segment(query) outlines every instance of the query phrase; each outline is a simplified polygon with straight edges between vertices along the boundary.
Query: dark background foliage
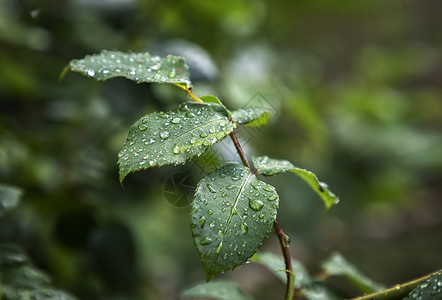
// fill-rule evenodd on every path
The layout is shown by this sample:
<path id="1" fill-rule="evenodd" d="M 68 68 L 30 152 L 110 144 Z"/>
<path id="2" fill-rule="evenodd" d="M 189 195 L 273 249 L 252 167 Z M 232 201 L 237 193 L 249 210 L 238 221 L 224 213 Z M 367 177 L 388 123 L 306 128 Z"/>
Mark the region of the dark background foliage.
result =
<path id="1" fill-rule="evenodd" d="M 204 274 L 190 235 L 187 197 L 209 167 L 199 160 L 185 166 L 156 168 L 128 176 L 123 189 L 118 182 L 117 154 L 132 123 L 148 112 L 171 109 L 186 98 L 178 89 L 155 85 L 138 85 L 120 78 L 100 84 L 77 74 L 69 74 L 60 84 L 57 78 L 69 60 L 106 49 L 184 55 L 190 65 L 196 94 L 216 94 L 230 107 L 264 106 L 272 111 L 271 125 L 259 130 L 241 130 L 239 134 L 247 153 L 288 159 L 298 166 L 312 170 L 341 197 L 341 203 L 325 215 L 320 200 L 304 183 L 289 174 L 267 180 L 277 187 L 282 201 L 278 219 L 292 240 L 291 253 L 315 274 L 321 261 L 334 251 L 339 251 L 371 277 L 388 285 L 408 280 L 433 271 L 441 267 L 442 121 L 442 2 L 434 0 L 352 1 L 281 1 L 253 0 L 200 1 L 84 0 L 59 1 L 5 0 L 0 3 L 0 181 L 22 187 L 25 192 L 21 206 L 0 223 L 0 241 L 14 242 L 26 250 L 35 264 L 50 274 L 56 284 L 83 299 L 171 299 L 186 286 L 204 280 Z M 226 275 L 259 299 L 282 297 L 284 288 L 271 273 L 259 265 L 249 264 Z M 224 142 L 211 155 L 219 159 L 237 159 L 230 144 Z M 278 254 L 277 239 L 273 236 L 262 246 Z M 172 206 L 170 194 L 183 197 Z M 189 174 L 183 184 L 173 186 L 184 174 Z"/>

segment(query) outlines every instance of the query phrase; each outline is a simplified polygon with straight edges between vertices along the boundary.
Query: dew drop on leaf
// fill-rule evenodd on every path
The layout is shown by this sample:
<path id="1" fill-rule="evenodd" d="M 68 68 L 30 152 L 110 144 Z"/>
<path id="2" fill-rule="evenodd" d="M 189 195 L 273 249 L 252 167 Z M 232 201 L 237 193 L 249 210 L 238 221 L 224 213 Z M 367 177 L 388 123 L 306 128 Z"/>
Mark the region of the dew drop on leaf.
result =
<path id="1" fill-rule="evenodd" d="M 260 211 L 263 207 L 264 205 L 262 201 L 249 198 L 249 204 L 250 208 L 256 211 Z"/>
<path id="2" fill-rule="evenodd" d="M 222 242 L 222 240 L 217 247 L 216 250 L 216 254 L 219 255 L 222 250 L 223 247 Z"/>
<path id="3" fill-rule="evenodd" d="M 209 184 L 207 184 L 207 188 L 208 188 L 210 192 L 215 193 L 216 193 L 216 190 Z"/>
<path id="4" fill-rule="evenodd" d="M 167 139 L 169 136 L 169 132 L 167 131 L 162 131 L 164 132 L 160 132 L 160 137 L 163 139 Z"/>
<path id="5" fill-rule="evenodd" d="M 176 143 L 173 149 L 173 153 L 175 154 L 179 154 L 180 153 L 180 149 Z"/>
<path id="6" fill-rule="evenodd" d="M 207 237 L 206 237 L 200 241 L 200 244 L 203 245 L 208 245 L 212 243 L 213 242 L 211 238 Z"/>
<path id="7" fill-rule="evenodd" d="M 248 233 L 248 225 L 246 223 L 242 222 L 241 223 L 241 229 L 244 234 Z"/>
<path id="8" fill-rule="evenodd" d="M 203 216 L 201 216 L 199 220 L 200 222 L 201 229 L 203 229 L 206 222 L 206 218 Z"/>

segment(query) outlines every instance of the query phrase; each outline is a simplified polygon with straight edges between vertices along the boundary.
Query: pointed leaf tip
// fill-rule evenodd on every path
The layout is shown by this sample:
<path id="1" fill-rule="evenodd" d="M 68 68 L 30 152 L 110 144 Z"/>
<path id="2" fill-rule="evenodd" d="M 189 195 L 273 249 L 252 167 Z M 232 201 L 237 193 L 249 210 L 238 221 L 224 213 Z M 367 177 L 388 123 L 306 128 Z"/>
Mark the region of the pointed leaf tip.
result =
<path id="1" fill-rule="evenodd" d="M 328 187 L 328 185 L 322 182 L 317 178 L 315 174 L 307 170 L 295 167 L 292 163 L 286 160 L 272 159 L 267 156 L 252 156 L 252 160 L 258 172 L 263 175 L 267 176 L 271 176 L 279 174 L 285 172 L 292 172 L 300 177 L 320 196 L 324 203 L 327 210 L 333 205 L 339 203 L 339 199 Z"/>

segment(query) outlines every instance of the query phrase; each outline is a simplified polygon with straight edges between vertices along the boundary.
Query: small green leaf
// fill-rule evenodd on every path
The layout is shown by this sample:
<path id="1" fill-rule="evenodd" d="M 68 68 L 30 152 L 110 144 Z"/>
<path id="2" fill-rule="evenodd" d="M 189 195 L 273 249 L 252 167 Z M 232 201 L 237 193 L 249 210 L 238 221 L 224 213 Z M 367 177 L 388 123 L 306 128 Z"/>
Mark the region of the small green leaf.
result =
<path id="1" fill-rule="evenodd" d="M 277 210 L 279 203 L 279 197 L 273 187 L 257 179 L 255 175 L 247 168 L 238 163 L 228 163 L 210 173 L 198 183 L 192 207 L 191 229 L 195 244 L 207 275 L 207 281 L 218 273 L 234 268 L 247 262 L 260 246 L 264 239 L 271 231 L 273 223 L 276 218 Z"/>
<path id="2" fill-rule="evenodd" d="M 421 282 L 404 300 L 409 300 L 432 299 L 440 299 L 442 292 L 442 271 L 440 271 L 429 278 Z"/>
<path id="3" fill-rule="evenodd" d="M 285 267 L 285 263 L 283 258 L 269 252 L 256 253 L 252 258 L 252 261 L 259 263 L 263 265 L 271 271 L 286 285 L 287 280 L 287 276 Z M 295 272 L 295 278 L 294 287 L 299 288 L 308 284 L 312 281 L 306 268 L 299 261 L 292 259 L 292 266 Z"/>
<path id="4" fill-rule="evenodd" d="M 214 282 L 202 283 L 198 284 L 186 289 L 180 293 L 179 298 L 182 299 L 197 299 L 206 298 L 220 300 L 252 300 L 252 297 L 243 292 L 237 284 L 232 282 L 220 281 L 212 281 Z"/>
<path id="5" fill-rule="evenodd" d="M 15 187 L 2 184 L 0 184 L 0 219 L 16 207 L 18 206 L 22 192 L 20 189 Z"/>
<path id="6" fill-rule="evenodd" d="M 213 103 L 221 105 L 223 105 L 223 104 L 219 99 L 218 97 L 211 95 L 206 95 L 199 98 L 206 103 Z"/>
<path id="7" fill-rule="evenodd" d="M 270 115 L 269 111 L 266 110 L 261 108 L 249 108 L 245 109 L 240 109 L 232 112 L 232 119 L 239 124 L 247 124 L 248 126 L 257 127 L 263 126 L 267 124 L 268 120 L 270 119 Z"/>
<path id="8" fill-rule="evenodd" d="M 135 171 L 168 164 L 184 164 L 188 159 L 199 156 L 214 144 L 220 141 L 231 132 L 235 128 L 235 124 L 229 121 L 225 107 L 213 104 L 195 103 L 189 103 L 184 103 L 177 109 L 164 113 L 154 113 L 146 115 L 136 122 L 131 128 L 126 141 L 122 149 L 119 153 L 119 157 L 120 183 L 130 173 Z"/>
<path id="9" fill-rule="evenodd" d="M 311 188 L 320 196 L 324 203 L 328 210 L 333 204 L 339 203 L 339 199 L 334 193 L 329 190 L 328 185 L 320 181 L 319 180 L 314 173 L 311 172 L 304 169 L 298 168 L 286 160 L 272 159 L 267 156 L 252 156 L 252 160 L 258 172 L 263 175 L 267 176 L 271 176 L 279 174 L 285 172 L 289 171 L 297 175 L 310 185 Z"/>
<path id="10" fill-rule="evenodd" d="M 339 253 L 335 253 L 322 264 L 322 268 L 331 275 L 338 275 L 346 277 L 346 278 L 362 291 L 365 293 L 371 293 L 379 291 L 385 288 L 384 286 L 375 282 L 359 271 L 355 266 L 350 263 Z"/>
<path id="11" fill-rule="evenodd" d="M 102 81 L 117 77 L 123 77 L 137 82 L 184 84 L 188 87 L 191 86 L 189 75 L 189 69 L 185 62 L 184 58 L 170 55 L 164 58 L 153 56 L 148 53 L 132 53 L 134 52 L 125 53 L 117 51 L 108 51 L 104 50 L 100 54 L 88 55 L 85 58 L 71 61 L 69 65 L 71 70 L 79 72 L 96 80 Z"/>

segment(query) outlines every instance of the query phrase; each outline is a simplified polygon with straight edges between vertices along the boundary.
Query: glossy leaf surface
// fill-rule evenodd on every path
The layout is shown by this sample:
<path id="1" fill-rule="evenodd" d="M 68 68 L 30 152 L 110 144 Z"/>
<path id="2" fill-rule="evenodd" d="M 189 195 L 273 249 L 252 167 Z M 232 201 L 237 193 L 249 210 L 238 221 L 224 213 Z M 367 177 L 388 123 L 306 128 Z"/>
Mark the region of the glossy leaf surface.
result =
<path id="1" fill-rule="evenodd" d="M 248 295 L 244 293 L 236 283 L 224 281 L 215 281 L 211 282 L 198 284 L 187 289 L 180 293 L 180 299 L 203 299 L 227 300 L 251 300 L 252 298 Z"/>
<path id="2" fill-rule="evenodd" d="M 270 114 L 267 110 L 260 108 L 248 108 L 246 109 L 240 109 L 232 112 L 232 119 L 239 124 L 246 124 L 249 126 L 258 127 L 266 125 L 270 118 Z"/>
<path id="3" fill-rule="evenodd" d="M 117 77 L 123 77 L 141 83 L 162 83 L 185 84 L 188 88 L 191 84 L 189 77 L 189 69 L 185 62 L 184 58 L 170 55 L 164 58 L 157 56 L 153 56 L 148 53 L 135 53 L 131 52 L 127 53 L 116 51 L 108 51 L 104 50 L 100 54 L 88 55 L 82 59 L 72 60 L 69 65 L 70 70 L 79 72 L 96 80 L 102 81 Z"/>
<path id="4" fill-rule="evenodd" d="M 285 172 L 291 172 L 297 175 L 310 185 L 311 188 L 320 196 L 324 203 L 328 210 L 333 204 L 339 203 L 339 199 L 334 193 L 329 190 L 328 185 L 322 182 L 317 178 L 315 174 L 307 170 L 295 167 L 293 164 L 286 160 L 272 159 L 267 156 L 253 156 L 252 160 L 258 172 L 263 175 L 267 176 L 271 176 L 279 174 Z"/>
<path id="5" fill-rule="evenodd" d="M 247 262 L 260 246 L 264 239 L 270 232 L 277 213 L 279 202 L 279 197 L 273 187 L 257 179 L 255 175 L 250 173 L 249 169 L 238 163 L 228 163 L 210 173 L 199 182 L 192 205 L 191 229 L 195 244 L 207 275 L 207 281 L 218 273 L 234 268 Z"/>
<path id="6" fill-rule="evenodd" d="M 160 166 L 168 164 L 184 164 L 188 159 L 199 156 L 214 144 L 220 141 L 234 129 L 235 124 L 229 121 L 225 108 L 221 106 L 213 104 L 203 104 L 191 103 L 184 103 L 177 109 L 164 113 L 154 113 L 146 115 L 137 121 L 131 128 L 126 141 L 119 155 L 120 182 L 129 173 L 155 166 Z"/>

